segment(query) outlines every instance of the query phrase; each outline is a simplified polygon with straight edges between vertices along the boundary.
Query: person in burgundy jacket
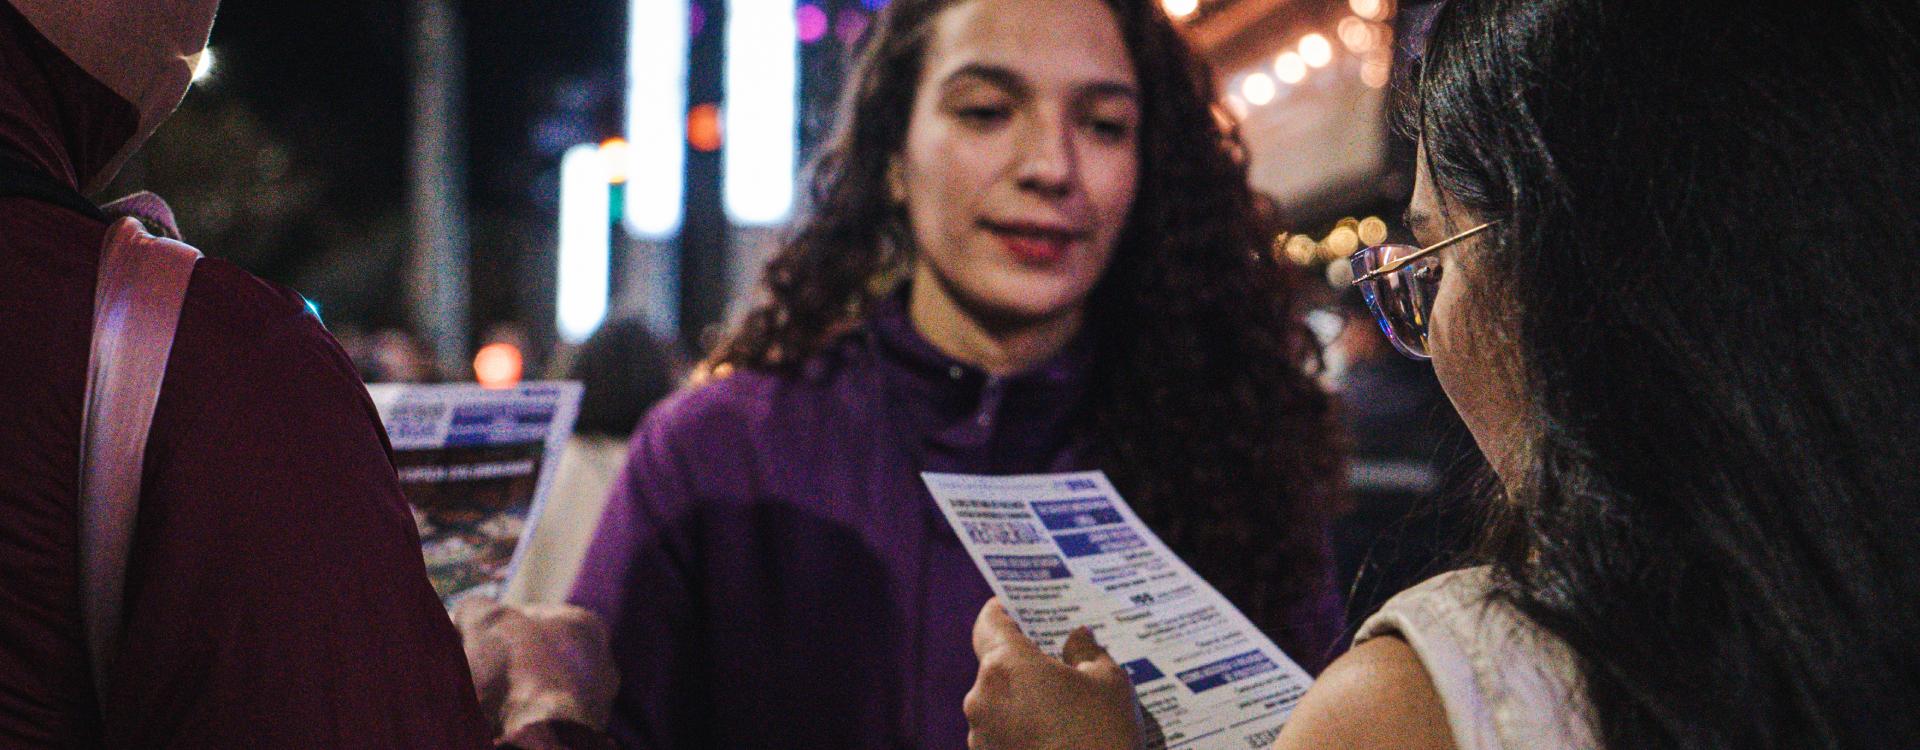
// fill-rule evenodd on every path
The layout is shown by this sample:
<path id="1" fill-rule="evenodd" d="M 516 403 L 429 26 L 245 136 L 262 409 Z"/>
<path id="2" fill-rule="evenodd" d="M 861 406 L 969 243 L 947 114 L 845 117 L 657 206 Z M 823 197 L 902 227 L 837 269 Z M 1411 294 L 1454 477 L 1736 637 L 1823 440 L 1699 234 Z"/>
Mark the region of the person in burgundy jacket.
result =
<path id="1" fill-rule="evenodd" d="M 147 445 L 138 517 L 126 570 L 122 636 L 97 699 L 81 622 L 77 511 L 81 423 L 96 273 L 107 224 L 81 194 L 99 189 L 181 99 L 212 24 L 216 1 L 9 0 L 0 4 L 0 405 L 0 747 L 476 748 L 492 746 L 457 634 L 424 575 L 416 531 L 398 487 L 382 427 L 350 362 L 295 293 L 212 256 L 199 261 L 191 277 Z"/>

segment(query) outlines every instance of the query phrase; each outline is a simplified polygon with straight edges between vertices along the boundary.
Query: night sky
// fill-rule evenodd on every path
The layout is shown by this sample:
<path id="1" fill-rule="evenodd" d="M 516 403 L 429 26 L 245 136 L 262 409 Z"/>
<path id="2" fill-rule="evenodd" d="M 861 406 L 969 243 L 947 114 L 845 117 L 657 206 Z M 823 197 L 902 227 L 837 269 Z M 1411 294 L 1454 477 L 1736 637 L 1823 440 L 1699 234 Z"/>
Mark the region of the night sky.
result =
<path id="1" fill-rule="evenodd" d="M 234 0 L 223 5 L 210 42 L 218 62 L 213 80 L 193 91 L 170 128 L 208 127 L 195 111 L 229 119 L 239 110 L 257 120 L 264 139 L 285 148 L 294 170 L 314 186 L 283 227 L 262 229 L 272 240 L 202 232 L 196 241 L 228 240 L 205 249 L 309 294 L 327 309 L 330 324 L 374 328 L 406 323 L 403 290 L 408 167 L 410 2 L 350 0 L 326 3 Z M 621 0 L 530 3 L 495 0 L 456 0 L 465 44 L 465 165 L 473 249 L 474 319 L 477 327 L 536 314 L 554 213 L 555 174 L 559 153 L 567 146 L 619 134 L 626 4 Z M 227 152 L 243 162 L 263 147 L 253 142 L 229 144 Z M 155 174 L 150 181 L 165 195 L 195 192 Z M 194 205 L 181 206 L 183 228 L 195 242 Z M 168 134 L 165 129 L 154 141 L 163 154 Z"/>
<path id="2" fill-rule="evenodd" d="M 295 140 L 301 150 L 339 173 L 342 182 L 328 198 L 338 205 L 368 207 L 404 201 L 409 95 L 408 2 L 345 0 L 321 4 L 280 0 L 236 1 L 224 5 L 211 39 L 220 61 L 219 77 L 200 95 L 242 98 L 276 130 Z M 541 3 L 468 0 L 459 3 L 466 45 L 466 108 L 471 194 L 478 211 L 506 208 L 529 197 L 525 160 L 538 155 L 532 135 L 541 121 L 585 113 L 583 139 L 618 131 L 625 8 L 619 0 L 576 0 Z"/>
<path id="3" fill-rule="evenodd" d="M 327 4 L 281 0 L 231 0 L 223 6 L 211 39 L 218 63 L 213 79 L 196 90 L 148 149 L 154 168 L 132 172 L 124 188 L 151 187 L 176 202 L 187 237 L 265 277 L 293 286 L 321 304 L 330 325 L 369 328 L 404 325 L 408 129 L 410 116 L 409 55 L 410 0 L 341 0 Z M 465 162 L 473 251 L 473 318 L 477 336 L 494 321 L 519 320 L 538 328 L 551 318 L 551 271 L 558 160 L 566 147 L 620 135 L 623 110 L 626 0 L 525 3 L 500 0 L 455 0 L 465 42 Z M 802 154 L 828 126 L 841 63 L 853 44 L 833 36 L 802 48 Z M 206 158 L 236 158 L 229 171 L 272 169 L 245 161 L 271 145 L 286 151 L 294 174 L 299 206 L 249 212 L 248 196 L 272 195 L 275 183 L 234 177 L 224 196 L 204 194 Z M 694 0 L 702 25 L 692 41 L 691 105 L 720 99 L 725 1 Z M 725 225 L 717 199 L 718 154 L 690 153 L 687 230 L 712 234 L 695 242 L 724 245 Z M 260 230 L 242 220 L 226 233 L 185 201 L 197 203 L 239 202 L 242 216 L 273 216 Z M 180 130 L 222 131 L 237 115 L 257 120 L 261 142 L 201 143 L 210 137 Z M 816 0 L 836 21 L 880 6 L 881 0 Z M 183 166 L 165 167 L 168 155 Z"/>

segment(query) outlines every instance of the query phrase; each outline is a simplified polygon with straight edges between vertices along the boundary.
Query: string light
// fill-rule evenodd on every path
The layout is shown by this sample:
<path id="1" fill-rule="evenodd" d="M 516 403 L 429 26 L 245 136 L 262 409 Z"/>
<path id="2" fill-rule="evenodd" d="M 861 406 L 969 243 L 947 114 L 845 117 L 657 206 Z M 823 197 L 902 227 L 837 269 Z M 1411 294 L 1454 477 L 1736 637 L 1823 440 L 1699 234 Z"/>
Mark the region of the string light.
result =
<path id="1" fill-rule="evenodd" d="M 1368 246 L 1381 244 L 1387 240 L 1388 228 L 1384 220 L 1376 216 L 1370 216 L 1360 222 L 1357 228 L 1357 234 L 1361 243 Z"/>
<path id="2" fill-rule="evenodd" d="M 1273 78 L 1263 73 L 1257 72 L 1249 75 L 1241 84 L 1241 93 L 1246 99 L 1248 103 L 1254 106 L 1262 106 L 1271 102 L 1277 94 L 1277 89 Z"/>
<path id="3" fill-rule="evenodd" d="M 1322 244 L 1321 248 L 1324 260 L 1337 261 L 1346 258 L 1359 249 L 1360 241 L 1357 233 L 1352 227 L 1340 226 L 1333 230 Z"/>
<path id="4" fill-rule="evenodd" d="M 1368 22 L 1356 16 L 1347 16 L 1338 23 L 1337 34 L 1344 46 L 1350 51 L 1356 53 L 1364 53 L 1373 49 L 1375 45 L 1375 33 Z"/>
<path id="5" fill-rule="evenodd" d="M 1281 52 L 1274 58 L 1271 69 L 1248 72 L 1231 87 L 1225 101 L 1227 110 L 1244 120 L 1250 107 L 1268 105 L 1291 87 L 1305 80 L 1313 69 L 1331 65 L 1336 50 L 1329 36 L 1319 32 L 1310 32 L 1300 38 L 1293 48 Z M 1344 17 L 1337 23 L 1334 35 L 1346 49 L 1360 56 L 1359 77 L 1364 86 L 1383 89 L 1389 82 L 1391 71 L 1392 30 L 1383 24 L 1367 20 L 1370 15 L 1391 15 L 1393 0 L 1349 0 L 1357 15 Z M 1199 0 L 1161 0 L 1169 13 L 1177 16 L 1198 7 Z"/>
<path id="6" fill-rule="evenodd" d="M 1318 33 L 1310 33 L 1301 39 L 1298 46 L 1300 57 L 1310 66 L 1316 68 L 1323 67 L 1330 63 L 1332 59 L 1333 52 L 1330 41 L 1323 35 Z"/>
<path id="7" fill-rule="evenodd" d="M 1373 88 L 1383 88 L 1389 83 L 1391 71 L 1391 55 L 1382 50 L 1375 50 L 1367 54 L 1363 61 L 1360 73 L 1362 82 L 1366 85 Z"/>
<path id="8" fill-rule="evenodd" d="M 1275 75 L 1282 82 L 1289 84 L 1296 84 L 1304 80 L 1308 72 L 1308 65 L 1298 52 L 1288 51 L 1279 55 L 1275 63 Z"/>
<path id="9" fill-rule="evenodd" d="M 1302 235 L 1294 235 L 1287 240 L 1285 246 L 1285 252 L 1288 258 L 1301 265 L 1309 265 L 1314 261 L 1319 252 L 1318 243 L 1310 237 Z"/>
<path id="10" fill-rule="evenodd" d="M 1387 15 L 1390 9 L 1388 0 L 1349 0 L 1349 6 L 1356 15 L 1369 20 L 1379 20 Z"/>

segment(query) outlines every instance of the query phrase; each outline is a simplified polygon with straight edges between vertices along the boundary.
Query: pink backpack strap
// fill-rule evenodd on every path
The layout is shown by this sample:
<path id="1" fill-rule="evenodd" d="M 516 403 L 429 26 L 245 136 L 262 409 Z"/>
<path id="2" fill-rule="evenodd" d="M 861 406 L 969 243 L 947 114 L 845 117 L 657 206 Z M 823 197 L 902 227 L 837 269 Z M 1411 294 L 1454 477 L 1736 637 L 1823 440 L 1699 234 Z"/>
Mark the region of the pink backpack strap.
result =
<path id="1" fill-rule="evenodd" d="M 138 508 L 145 448 L 185 295 L 199 251 L 182 243 L 148 235 L 136 219 L 123 218 L 109 226 L 101 252 L 94 308 L 93 333 L 83 411 L 80 468 L 80 555 L 84 621 L 96 692 L 103 698 L 112 657 L 117 651 L 123 616 L 124 575 Z"/>

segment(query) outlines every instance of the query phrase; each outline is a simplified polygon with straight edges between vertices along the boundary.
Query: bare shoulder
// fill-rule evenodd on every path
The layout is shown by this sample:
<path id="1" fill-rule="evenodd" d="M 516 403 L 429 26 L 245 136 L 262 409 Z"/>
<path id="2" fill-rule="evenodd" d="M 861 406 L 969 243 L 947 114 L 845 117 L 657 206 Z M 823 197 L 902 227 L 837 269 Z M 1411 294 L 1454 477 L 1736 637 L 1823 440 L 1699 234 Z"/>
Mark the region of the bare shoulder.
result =
<path id="1" fill-rule="evenodd" d="M 1306 694 L 1275 743 L 1274 750 L 1365 748 L 1376 750 L 1452 750 L 1455 746 L 1439 695 L 1434 688 L 1430 675 L 1412 648 L 1398 637 L 1379 637 L 1357 645 L 1329 666 Z"/>

